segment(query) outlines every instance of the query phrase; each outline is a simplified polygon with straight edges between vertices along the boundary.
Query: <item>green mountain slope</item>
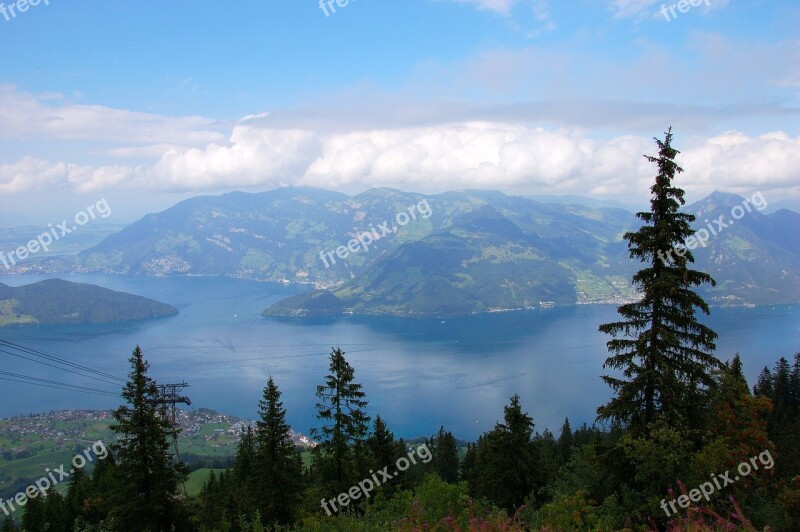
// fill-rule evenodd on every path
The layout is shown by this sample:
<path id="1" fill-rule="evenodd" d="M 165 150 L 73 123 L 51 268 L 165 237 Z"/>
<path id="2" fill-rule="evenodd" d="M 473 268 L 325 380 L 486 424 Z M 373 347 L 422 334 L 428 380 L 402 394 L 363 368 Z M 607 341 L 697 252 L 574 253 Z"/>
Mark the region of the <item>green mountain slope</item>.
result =
<path id="1" fill-rule="evenodd" d="M 716 192 L 686 209 L 697 216 L 695 227 L 698 231 L 704 229 L 710 234 L 706 246 L 698 246 L 693 252 L 699 267 L 713 276 L 718 284 L 716 288 L 704 288 L 703 292 L 712 304 L 774 304 L 800 301 L 800 214 L 786 209 L 765 216 L 751 205 L 748 211 L 744 197 Z"/>
<path id="2" fill-rule="evenodd" d="M 565 202 L 554 204 L 484 190 L 456 191 L 426 196 L 389 189 L 373 189 L 354 196 L 311 188 L 286 188 L 260 193 L 233 193 L 188 199 L 161 213 L 149 215 L 72 259 L 62 258 L 37 263 L 44 271 L 103 271 L 147 275 L 222 275 L 260 280 L 307 283 L 329 293 L 312 292 L 278 303 L 266 315 L 326 315 L 351 312 L 409 315 L 447 315 L 572 303 L 620 303 L 637 297 L 628 284 L 638 265 L 631 261 L 622 234 L 639 226 L 635 215 L 623 209 L 587 206 Z M 720 284 L 706 294 L 712 304 L 762 304 L 800 301 L 800 214 L 783 210 L 768 215 L 753 207 L 746 215 L 707 241 L 707 246 L 694 251 L 697 269 L 710 272 Z M 696 228 L 701 229 L 721 214 L 730 217 L 730 211 L 745 200 L 735 195 L 716 193 L 685 209 L 698 214 Z M 413 220 L 407 214 L 416 208 Z M 356 240 L 360 235 L 368 246 Z"/>
<path id="3" fill-rule="evenodd" d="M 74 283 L 58 279 L 51 279 L 18 287 L 11 287 L 0 283 L 0 326 L 39 324 L 98 323 L 148 319 L 176 315 L 179 311 L 171 306 L 143 297 L 115 291 L 88 284 Z"/>

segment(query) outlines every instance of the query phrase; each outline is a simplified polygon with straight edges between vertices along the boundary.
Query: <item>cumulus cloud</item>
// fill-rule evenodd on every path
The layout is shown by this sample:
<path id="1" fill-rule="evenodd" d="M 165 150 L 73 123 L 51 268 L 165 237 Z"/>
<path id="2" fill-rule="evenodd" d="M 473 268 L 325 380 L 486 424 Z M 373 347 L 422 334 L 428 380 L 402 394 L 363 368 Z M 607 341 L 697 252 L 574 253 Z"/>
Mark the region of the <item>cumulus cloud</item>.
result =
<path id="1" fill-rule="evenodd" d="M 358 190 L 370 187 L 383 186 L 430 192 L 462 188 L 494 188 L 513 192 L 586 194 L 630 199 L 646 197 L 655 169 L 642 155 L 656 152 L 651 138 L 627 135 L 606 139 L 592 138 L 580 129 L 547 129 L 494 121 L 472 121 L 417 127 L 355 130 L 344 132 L 321 132 L 310 129 L 275 128 L 244 121 L 235 126 L 227 143 L 212 143 L 202 148 L 170 149 L 154 164 L 134 167 L 112 165 L 95 168 L 26 158 L 18 163 L 0 166 L 0 192 L 9 193 L 44 186 L 69 186 L 83 192 L 122 187 L 175 192 L 192 192 L 299 185 Z M 800 138 L 778 132 L 752 137 L 738 131 L 728 131 L 709 138 L 695 138 L 676 142 L 683 151 L 678 161 L 687 169 L 680 177 L 680 185 L 690 193 L 706 194 L 716 189 L 745 193 L 756 189 L 800 196 Z"/>
<path id="2" fill-rule="evenodd" d="M 687 151 L 680 161 L 685 165 L 694 187 L 703 194 L 718 189 L 742 193 L 754 190 L 772 190 L 780 194 L 800 195 L 800 137 L 793 138 L 782 132 L 774 132 L 754 137 L 749 136 L 737 131 L 728 131 L 713 137 Z"/>
<path id="3" fill-rule="evenodd" d="M 0 193 L 8 194 L 52 186 L 63 186 L 67 184 L 67 165 L 63 163 L 51 163 L 47 161 L 31 157 L 25 157 L 16 163 L 0 165 Z"/>

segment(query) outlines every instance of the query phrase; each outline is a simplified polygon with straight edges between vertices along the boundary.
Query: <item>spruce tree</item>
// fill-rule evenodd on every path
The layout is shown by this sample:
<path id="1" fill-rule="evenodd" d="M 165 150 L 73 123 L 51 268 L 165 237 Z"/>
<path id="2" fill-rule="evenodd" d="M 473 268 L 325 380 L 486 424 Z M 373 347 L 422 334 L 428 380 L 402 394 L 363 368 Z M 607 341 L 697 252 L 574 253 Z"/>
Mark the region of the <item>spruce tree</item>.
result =
<path id="1" fill-rule="evenodd" d="M 233 480 L 228 495 L 228 501 L 231 512 L 237 519 L 240 515 L 253 516 L 257 509 L 257 497 L 250 485 L 251 476 L 257 474 L 256 465 L 256 454 L 255 437 L 252 426 L 248 426 L 241 434 L 231 475 Z"/>
<path id="2" fill-rule="evenodd" d="M 144 360 L 140 347 L 136 346 L 130 358 L 131 370 L 122 394 L 127 403 L 114 411 L 113 416 L 116 422 L 110 428 L 117 436 L 117 443 L 112 446 L 117 460 L 118 489 L 113 517 L 122 529 L 134 531 L 149 531 L 168 530 L 177 525 L 179 510 L 176 500 L 179 485 L 186 477 L 184 468 L 174 464 L 170 451 L 170 440 L 175 433 L 171 423 L 162 413 L 156 382 L 148 376 L 149 363 Z"/>
<path id="3" fill-rule="evenodd" d="M 90 479 L 83 469 L 77 468 L 71 477 L 69 487 L 64 502 L 64 513 L 69 523 L 73 523 L 80 517 L 85 517 L 83 507 L 84 503 L 89 496 L 88 491 L 90 488 Z"/>
<path id="4" fill-rule="evenodd" d="M 223 521 L 224 514 L 223 507 L 224 494 L 220 489 L 220 484 L 217 480 L 216 472 L 212 469 L 208 479 L 201 490 L 199 500 L 200 502 L 198 514 L 205 529 L 218 529 Z"/>
<path id="5" fill-rule="evenodd" d="M 46 531 L 48 526 L 45 503 L 41 494 L 36 497 L 28 499 L 25 505 L 24 513 L 21 518 L 21 529 L 27 532 L 40 531 Z"/>
<path id="6" fill-rule="evenodd" d="M 476 448 L 474 482 L 470 485 L 477 497 L 484 498 L 511 512 L 524 502 L 535 486 L 538 466 L 538 460 L 534 453 L 532 438 L 534 424 L 532 418 L 522 410 L 519 396 L 514 394 L 509 405 L 504 408 L 504 423 L 497 423 L 494 429 L 480 438 Z"/>
<path id="7" fill-rule="evenodd" d="M 289 426 L 286 422 L 286 413 L 281 400 L 281 394 L 271 376 L 263 392 L 263 399 L 259 401 L 260 415 L 255 436 L 255 460 L 256 470 L 252 484 L 258 499 L 258 506 L 263 522 L 267 525 L 292 523 L 299 502 L 302 485 L 302 466 L 300 457 L 291 438 Z"/>
<path id="8" fill-rule="evenodd" d="M 71 523 L 66 522 L 69 518 L 65 511 L 64 499 L 58 491 L 52 488 L 48 493 L 44 501 L 46 522 L 48 532 L 71 532 L 73 528 Z"/>
<path id="9" fill-rule="evenodd" d="M 317 386 L 317 418 L 323 422 L 322 427 L 312 428 L 311 435 L 321 440 L 315 451 L 314 464 L 316 471 L 321 475 L 324 486 L 336 493 L 346 490 L 355 481 L 360 479 L 359 475 L 363 473 L 356 470 L 368 429 L 369 416 L 364 411 L 368 403 L 362 390 L 362 385 L 354 382 L 354 370 L 346 360 L 340 348 L 333 348 L 330 357 L 329 373 L 325 378 L 325 384 Z"/>
<path id="10" fill-rule="evenodd" d="M 708 304 L 692 289 L 707 283 L 716 285 L 710 275 L 689 268 L 694 258 L 689 248 L 695 245 L 691 239 L 694 232 L 690 225 L 696 216 L 678 211 L 685 203 L 683 190 L 672 185 L 672 181 L 683 169 L 674 161 L 679 152 L 672 147 L 671 127 L 663 141 L 655 139 L 659 149 L 658 156 L 644 156 L 651 162 L 658 165 L 658 173 L 651 191 L 650 211 L 636 214 L 643 224 L 639 230 L 625 234 L 631 256 L 646 265 L 633 276 L 633 283 L 643 293 L 640 301 L 622 305 L 617 309 L 623 320 L 599 326 L 599 330 L 614 337 L 606 344 L 611 354 L 604 363 L 604 368 L 622 371 L 620 376 L 603 375 L 603 380 L 613 388 L 615 395 L 610 402 L 598 409 L 599 418 L 623 423 L 635 431 L 641 430 L 660 416 L 673 425 L 695 426 L 694 413 L 701 404 L 704 391 L 714 386 L 713 371 L 722 366 L 714 354 L 716 334 L 697 320 L 696 309 L 709 314 Z"/>
<path id="11" fill-rule="evenodd" d="M 558 445 L 561 464 L 567 463 L 570 459 L 573 445 L 573 436 L 570 424 L 568 418 L 565 418 L 564 424 L 562 426 L 561 433 L 558 441 Z"/>
<path id="12" fill-rule="evenodd" d="M 459 464 L 458 449 L 456 440 L 452 433 L 445 431 L 443 425 L 437 434 L 431 438 L 431 449 L 433 457 L 432 464 L 434 472 L 444 481 L 450 483 L 456 483 L 459 478 Z"/>
<path id="13" fill-rule="evenodd" d="M 387 466 L 393 466 L 399 458 L 405 454 L 405 446 L 403 442 L 395 440 L 394 434 L 389 429 L 387 425 L 379 414 L 374 420 L 373 431 L 366 443 L 366 447 L 370 460 L 370 469 L 378 471 Z M 402 483 L 400 477 L 396 477 L 381 485 L 380 489 L 387 497 L 396 491 L 397 486 Z"/>

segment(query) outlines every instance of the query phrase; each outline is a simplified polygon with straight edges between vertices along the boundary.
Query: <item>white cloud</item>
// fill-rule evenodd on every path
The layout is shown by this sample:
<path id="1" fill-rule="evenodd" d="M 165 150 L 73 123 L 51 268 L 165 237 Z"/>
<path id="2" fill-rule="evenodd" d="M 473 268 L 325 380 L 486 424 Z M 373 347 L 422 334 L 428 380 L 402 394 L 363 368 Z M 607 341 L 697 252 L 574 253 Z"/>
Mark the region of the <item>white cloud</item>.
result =
<path id="1" fill-rule="evenodd" d="M 753 190 L 773 190 L 777 194 L 790 194 L 796 197 L 800 195 L 800 137 L 793 138 L 781 132 L 775 132 L 753 137 L 737 131 L 728 131 L 708 139 L 685 152 L 679 162 L 685 166 L 695 188 L 699 193 L 709 193 L 716 189 L 737 192 L 745 192 Z"/>
<path id="2" fill-rule="evenodd" d="M 66 186 L 66 179 L 67 165 L 63 163 L 52 163 L 31 157 L 25 157 L 16 163 L 0 165 L 0 193 L 7 194 L 54 186 Z"/>
<path id="3" fill-rule="evenodd" d="M 419 127 L 353 130 L 348 132 L 323 133 L 309 129 L 282 129 L 240 122 L 233 130 L 228 143 L 211 143 L 204 148 L 170 149 L 157 163 L 146 166 L 106 166 L 95 168 L 25 158 L 17 164 L 0 166 L 0 192 L 11 193 L 43 186 L 69 186 L 83 192 L 125 187 L 133 189 L 178 192 L 220 191 L 241 188 L 268 188 L 285 185 L 305 185 L 325 188 L 359 190 L 377 185 L 429 192 L 471 187 L 500 189 L 513 192 L 588 194 L 629 199 L 646 197 L 655 169 L 642 155 L 655 153 L 655 145 L 650 138 L 628 135 L 602 140 L 591 138 L 581 130 L 535 128 L 505 122 L 473 121 Z M 679 161 L 686 169 L 678 184 L 697 197 L 717 189 L 744 193 L 755 190 L 800 196 L 800 138 L 778 132 L 752 137 L 734 130 L 708 138 L 698 138 L 675 142 L 682 151 Z"/>
<path id="4" fill-rule="evenodd" d="M 18 91 L 14 86 L 0 84 L 0 138 L 35 139 L 51 139 L 75 141 L 80 140 L 95 140 L 146 144 L 169 143 L 183 145 L 202 145 L 223 138 L 218 129 L 219 125 L 216 121 L 201 117 L 172 117 L 93 105 L 77 105 L 56 94 L 38 95 Z"/>

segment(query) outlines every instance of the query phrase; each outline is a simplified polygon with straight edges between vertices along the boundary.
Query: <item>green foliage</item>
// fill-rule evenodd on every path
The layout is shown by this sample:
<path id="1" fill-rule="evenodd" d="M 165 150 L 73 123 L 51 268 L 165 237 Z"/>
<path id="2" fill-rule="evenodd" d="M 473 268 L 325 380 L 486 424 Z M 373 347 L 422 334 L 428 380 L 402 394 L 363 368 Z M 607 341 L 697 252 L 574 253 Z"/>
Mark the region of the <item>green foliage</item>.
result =
<path id="1" fill-rule="evenodd" d="M 352 485 L 365 476 L 364 447 L 370 418 L 364 411 L 368 403 L 362 390 L 362 385 L 354 382 L 354 370 L 344 358 L 344 353 L 339 347 L 331 351 L 329 369 L 330 373 L 325 377 L 325 384 L 317 386 L 317 418 L 323 423 L 321 427 L 311 429 L 311 434 L 321 440 L 314 452 L 313 468 L 319 482 L 332 494 L 344 492 Z"/>
<path id="2" fill-rule="evenodd" d="M 40 493 L 38 497 L 28 499 L 25 505 L 25 510 L 21 520 L 21 527 L 24 532 L 36 532 L 46 530 L 48 525 L 45 503 Z"/>
<path id="3" fill-rule="evenodd" d="M 776 446 L 777 454 L 780 458 L 776 468 L 777 475 L 785 480 L 789 480 L 800 471 L 800 440 L 797 436 L 800 432 L 800 353 L 796 353 L 792 366 L 784 357 L 780 358 L 772 372 L 766 366 L 760 375 L 754 390 L 756 396 L 770 399 L 773 407 L 767 418 L 767 431 L 770 439 Z"/>
<path id="4" fill-rule="evenodd" d="M 27 285 L 10 288 L 10 297 L 0 299 L 0 325 L 37 323 L 42 324 L 83 323 L 99 323 L 147 319 L 174 315 L 178 314 L 178 310 L 169 305 L 139 296 L 119 292 L 92 285 L 70 282 L 59 279 L 50 279 Z"/>
<path id="5" fill-rule="evenodd" d="M 642 301 L 621 305 L 618 309 L 622 321 L 600 325 L 599 330 L 614 337 L 607 344 L 612 355 L 606 361 L 603 367 L 621 371 L 621 376 L 604 375 L 602 379 L 616 391 L 611 401 L 598 409 L 599 417 L 627 424 L 635 431 L 643 431 L 660 416 L 671 424 L 698 427 L 695 415 L 703 401 L 704 391 L 715 384 L 710 372 L 721 365 L 714 355 L 716 333 L 697 321 L 695 309 L 709 314 L 709 307 L 693 289 L 705 283 L 716 284 L 708 274 L 688 269 L 695 257 L 684 246 L 694 232 L 690 225 L 696 217 L 678 210 L 685 203 L 683 190 L 672 185 L 675 174 L 684 171 L 673 161 L 679 152 L 671 146 L 672 134 L 670 129 L 663 141 L 656 139 L 659 150 L 658 157 L 646 156 L 649 161 L 658 165 L 659 172 L 652 187 L 651 211 L 636 214 L 645 223 L 638 231 L 625 233 L 631 256 L 645 263 L 645 267 L 633 276 L 633 284 L 642 290 Z"/>
<path id="6" fill-rule="evenodd" d="M 402 440 L 396 441 L 394 435 L 379 414 L 374 421 L 373 430 L 366 442 L 366 448 L 370 462 L 370 470 L 378 471 L 387 466 L 395 464 L 398 459 L 406 454 L 405 444 Z M 409 486 L 409 475 L 402 475 L 382 484 L 378 489 L 384 496 L 389 497 L 401 487 Z"/>
<path id="7" fill-rule="evenodd" d="M 436 474 L 442 480 L 449 483 L 456 483 L 459 479 L 459 464 L 458 449 L 456 440 L 452 433 L 445 431 L 444 427 L 440 427 L 440 431 L 429 440 L 428 446 L 432 453 L 433 458 L 429 465 L 428 469 Z"/>
<path id="8" fill-rule="evenodd" d="M 113 445 L 118 463 L 115 504 L 112 515 L 127 531 L 155 531 L 167 528 L 179 521 L 178 506 L 175 501 L 179 484 L 185 480 L 186 472 L 180 465 L 173 465 L 169 442 L 175 431 L 159 402 L 159 393 L 155 383 L 147 374 L 149 365 L 144 359 L 141 349 L 137 346 L 130 358 L 131 370 L 122 394 L 127 404 L 114 411 L 115 424 L 111 428 L 117 435 L 117 443 Z"/>
<path id="9" fill-rule="evenodd" d="M 254 467 L 246 484 L 251 490 L 257 501 L 257 509 L 266 525 L 292 523 L 300 500 L 302 466 L 300 456 L 296 451 L 290 435 L 290 428 L 286 421 L 286 412 L 280 399 L 281 395 L 271 376 L 264 390 L 262 399 L 259 403 L 259 419 L 255 436 L 255 452 L 253 457 Z"/>
<path id="10" fill-rule="evenodd" d="M 5 532 L 16 532 L 18 530 L 14 521 L 10 516 L 6 516 L 3 522 L 2 528 L 0 528 L 0 531 Z"/>
<path id="11" fill-rule="evenodd" d="M 519 396 L 515 395 L 504 409 L 504 423 L 497 423 L 494 429 L 480 438 L 477 443 L 474 477 L 470 485 L 474 496 L 487 499 L 502 508 L 512 511 L 519 506 L 527 495 L 537 488 L 537 471 L 539 464 L 534 446 L 531 440 L 534 425 L 531 417 L 522 411 Z"/>
<path id="12" fill-rule="evenodd" d="M 562 427 L 560 436 L 558 440 L 558 447 L 560 462 L 563 464 L 568 462 L 571 456 L 573 444 L 573 434 L 567 417 Z"/>

